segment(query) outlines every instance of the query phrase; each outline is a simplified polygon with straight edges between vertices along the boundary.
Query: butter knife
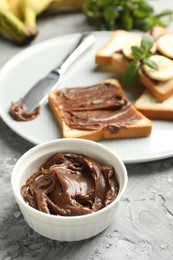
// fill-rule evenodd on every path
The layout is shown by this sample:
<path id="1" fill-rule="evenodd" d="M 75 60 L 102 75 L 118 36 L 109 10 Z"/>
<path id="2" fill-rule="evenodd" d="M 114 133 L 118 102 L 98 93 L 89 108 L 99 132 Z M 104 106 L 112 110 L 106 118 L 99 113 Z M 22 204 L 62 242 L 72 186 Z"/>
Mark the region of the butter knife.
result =
<path id="1" fill-rule="evenodd" d="M 64 74 L 71 64 L 85 51 L 95 43 L 95 37 L 93 34 L 87 33 L 83 33 L 77 42 L 63 60 L 60 65 L 47 74 L 47 76 L 37 82 L 28 92 L 22 99 L 21 97 L 21 103 L 26 106 L 25 112 L 31 113 L 36 107 L 40 107 L 44 104 L 48 97 L 49 92 L 54 89 L 58 87 L 58 85 L 63 77 Z"/>

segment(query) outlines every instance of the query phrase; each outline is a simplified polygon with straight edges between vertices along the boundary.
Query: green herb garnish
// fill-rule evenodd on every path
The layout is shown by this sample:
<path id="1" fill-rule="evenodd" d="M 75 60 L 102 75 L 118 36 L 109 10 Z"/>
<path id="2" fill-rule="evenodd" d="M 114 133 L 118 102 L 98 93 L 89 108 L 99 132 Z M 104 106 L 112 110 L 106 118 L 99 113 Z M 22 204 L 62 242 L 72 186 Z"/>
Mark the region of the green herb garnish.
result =
<path id="1" fill-rule="evenodd" d="M 172 20 L 173 10 L 165 10 L 157 14 L 156 15 L 153 8 L 150 4 L 149 1 L 145 0 L 86 0 L 83 7 L 83 10 L 87 17 L 89 21 L 97 27 L 97 29 L 101 29 L 114 30 L 119 28 L 127 30 L 138 29 L 143 31 L 147 31 L 157 25 L 164 27 L 168 25 Z"/>
<path id="2" fill-rule="evenodd" d="M 144 35 L 141 41 L 140 47 L 133 46 L 131 47 L 132 53 L 134 57 L 134 60 L 130 62 L 125 71 L 123 77 L 124 84 L 129 85 L 133 84 L 134 82 L 138 80 L 139 75 L 139 71 L 142 65 L 146 65 L 153 69 L 158 70 L 158 65 L 150 59 L 149 58 L 152 54 L 151 50 L 153 46 L 153 41 L 152 37 L 146 34 L 147 35 Z"/>

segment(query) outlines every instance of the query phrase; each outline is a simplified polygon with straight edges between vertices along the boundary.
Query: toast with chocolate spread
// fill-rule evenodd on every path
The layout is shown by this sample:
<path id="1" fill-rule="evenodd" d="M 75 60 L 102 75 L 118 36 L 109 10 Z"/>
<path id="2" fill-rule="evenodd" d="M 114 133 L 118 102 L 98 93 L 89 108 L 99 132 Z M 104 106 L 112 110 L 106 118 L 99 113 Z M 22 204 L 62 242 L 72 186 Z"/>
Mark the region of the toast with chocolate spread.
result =
<path id="1" fill-rule="evenodd" d="M 49 94 L 49 104 L 55 118 L 61 127 L 62 131 L 63 137 L 68 138 L 80 138 L 89 139 L 94 141 L 98 141 L 102 139 L 119 138 L 123 138 L 142 137 L 150 135 L 152 129 L 152 125 L 151 121 L 134 108 L 126 97 L 118 80 L 114 79 L 108 79 L 106 80 L 94 85 L 85 87 L 77 87 L 54 90 Z"/>
<path id="2" fill-rule="evenodd" d="M 143 66 L 140 71 L 140 81 L 153 95 L 157 100 L 161 101 L 165 100 L 173 94 L 173 56 L 169 57 L 170 49 L 168 43 L 173 44 L 173 36 L 170 32 L 165 29 L 161 27 L 155 27 L 148 33 L 153 37 L 154 41 L 154 45 L 153 56 L 157 56 L 158 65 L 162 66 L 161 69 L 165 67 L 165 60 L 163 67 L 162 64 L 161 58 L 166 58 L 169 63 L 169 70 L 172 71 L 172 74 L 169 74 L 169 77 L 160 77 L 155 76 L 154 79 L 149 71 L 149 73 Z M 106 44 L 101 48 L 97 51 L 95 59 L 97 64 L 102 66 L 106 65 L 110 65 L 114 68 L 116 72 L 123 73 L 127 66 L 128 66 L 129 62 L 133 60 L 133 57 L 131 57 L 131 46 L 139 46 L 140 40 L 142 36 L 139 33 L 129 32 L 121 30 L 116 30 L 112 35 Z"/>

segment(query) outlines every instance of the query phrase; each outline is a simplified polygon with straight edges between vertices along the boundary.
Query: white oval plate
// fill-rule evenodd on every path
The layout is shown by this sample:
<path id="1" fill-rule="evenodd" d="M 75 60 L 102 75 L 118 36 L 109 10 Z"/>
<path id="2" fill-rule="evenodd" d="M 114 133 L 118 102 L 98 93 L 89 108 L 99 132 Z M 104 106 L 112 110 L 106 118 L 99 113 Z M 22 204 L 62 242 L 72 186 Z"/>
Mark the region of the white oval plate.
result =
<path id="1" fill-rule="evenodd" d="M 13 120 L 9 114 L 9 109 L 11 102 L 19 100 L 40 78 L 44 76 L 60 62 L 79 36 L 79 34 L 72 34 L 55 38 L 30 47 L 21 52 L 9 61 L 3 68 L 0 73 L 0 113 L 1 117 L 8 126 L 20 136 L 34 144 L 42 143 L 49 140 L 62 138 L 61 132 L 47 105 L 42 108 L 40 116 L 33 121 L 25 122 L 17 122 Z M 173 122 L 163 121 L 153 121 L 153 129 L 150 137 L 129 139 L 109 140 L 102 140 L 100 142 L 115 152 L 126 163 L 136 163 L 157 160 L 173 156 Z M 94 32 L 96 39 L 96 44 L 77 61 L 68 71 L 61 83 L 60 87 L 85 86 L 97 83 L 103 79 L 116 76 L 115 72 L 108 70 L 104 70 L 98 67 L 95 63 L 95 52 L 106 43 L 112 32 Z M 139 89 L 130 87 L 125 90 L 128 98 L 133 102 L 136 96 L 143 90 L 140 86 Z"/>

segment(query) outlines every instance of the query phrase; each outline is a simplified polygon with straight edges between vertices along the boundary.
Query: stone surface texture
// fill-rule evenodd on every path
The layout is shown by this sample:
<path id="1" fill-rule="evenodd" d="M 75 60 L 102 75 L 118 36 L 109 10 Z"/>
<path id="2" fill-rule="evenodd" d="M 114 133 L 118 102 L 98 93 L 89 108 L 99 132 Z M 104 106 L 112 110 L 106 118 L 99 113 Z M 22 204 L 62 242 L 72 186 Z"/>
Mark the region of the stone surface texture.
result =
<path id="1" fill-rule="evenodd" d="M 173 260 L 173 159 L 171 158 L 148 163 L 126 165 L 128 172 L 129 179 L 127 191 L 121 203 L 114 221 L 110 227 L 98 236 L 87 240 L 72 243 L 55 241 L 45 238 L 34 232 L 26 223 L 16 203 L 11 189 L 10 178 L 13 167 L 20 156 L 33 146 L 16 134 L 4 124 L 0 118 L 0 224 L 0 260 L 30 260 L 34 259 L 47 260 L 55 259 L 66 260 L 111 260 L 115 259 L 122 260 Z M 38 27 L 39 33 L 31 45 L 60 35 L 85 31 L 94 29 L 88 25 L 83 13 L 65 13 L 38 19 Z M 0 69 L 11 58 L 26 47 L 17 47 L 4 40 L 0 39 Z M 156 10 L 162 10 L 166 8 L 173 8 L 172 1 L 163 1 L 151 1 L 155 6 Z M 170 29 L 173 31 L 173 24 Z"/>

